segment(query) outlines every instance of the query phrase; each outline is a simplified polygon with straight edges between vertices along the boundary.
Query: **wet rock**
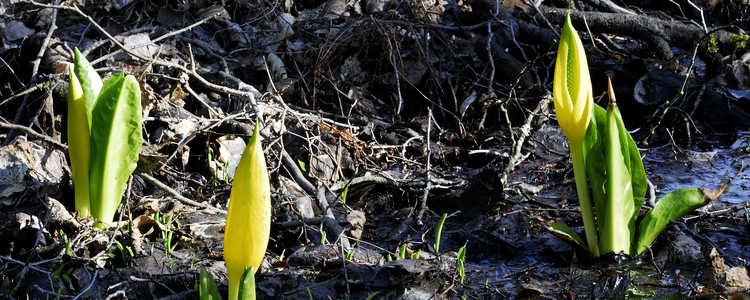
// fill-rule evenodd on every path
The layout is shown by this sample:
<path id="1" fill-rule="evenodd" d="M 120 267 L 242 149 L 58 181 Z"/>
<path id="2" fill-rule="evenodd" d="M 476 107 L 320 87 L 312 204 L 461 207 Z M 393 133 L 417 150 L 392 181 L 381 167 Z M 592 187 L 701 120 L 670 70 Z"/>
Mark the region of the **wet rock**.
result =
<path id="1" fill-rule="evenodd" d="M 710 253 L 707 263 L 704 266 L 704 271 L 699 280 L 703 284 L 707 287 L 715 291 L 720 292 L 731 291 L 750 287 L 750 278 L 745 267 L 739 266 L 727 269 L 723 259 L 714 247 Z"/>
<path id="2" fill-rule="evenodd" d="M 299 249 L 291 254 L 288 259 L 290 266 L 311 266 L 322 262 L 324 263 L 328 262 L 341 261 L 341 256 L 340 251 L 332 245 L 325 245 L 317 244 L 310 246 L 306 246 Z"/>
<path id="3" fill-rule="evenodd" d="M 288 257 L 288 262 L 290 266 L 294 266 L 307 267 L 321 263 L 326 264 L 341 264 L 345 254 L 342 254 L 340 248 L 335 245 L 325 245 L 317 244 L 315 245 L 302 247 L 293 253 Z M 353 262 L 375 265 L 382 264 L 383 256 L 371 250 L 364 248 L 355 248 L 352 260 Z"/>
<path id="4" fill-rule="evenodd" d="M 669 251 L 668 255 L 669 261 L 673 263 L 677 267 L 681 269 L 694 269 L 698 267 L 699 263 L 702 259 L 703 255 L 700 244 L 689 236 L 679 231 L 669 243 Z"/>
<path id="5" fill-rule="evenodd" d="M 48 197 L 47 200 L 47 204 L 49 208 L 50 218 L 50 227 L 54 229 L 60 228 L 67 232 L 72 232 L 78 229 L 81 225 L 67 210 L 64 205 L 54 198 Z"/>
<path id="6" fill-rule="evenodd" d="M 315 216 L 315 213 L 312 200 L 295 181 L 283 176 L 279 176 L 278 179 L 282 194 L 283 194 L 287 201 L 291 201 L 293 204 L 296 211 L 300 213 L 303 218 L 311 218 Z"/>
<path id="7" fill-rule="evenodd" d="M 14 140 L 10 145 L 0 148 L 0 201 L 9 206 L 19 199 L 13 195 L 26 191 L 34 191 L 44 190 L 55 191 L 60 184 L 65 170 L 67 167 L 67 162 L 64 154 L 60 151 L 46 148 L 21 138 Z"/>

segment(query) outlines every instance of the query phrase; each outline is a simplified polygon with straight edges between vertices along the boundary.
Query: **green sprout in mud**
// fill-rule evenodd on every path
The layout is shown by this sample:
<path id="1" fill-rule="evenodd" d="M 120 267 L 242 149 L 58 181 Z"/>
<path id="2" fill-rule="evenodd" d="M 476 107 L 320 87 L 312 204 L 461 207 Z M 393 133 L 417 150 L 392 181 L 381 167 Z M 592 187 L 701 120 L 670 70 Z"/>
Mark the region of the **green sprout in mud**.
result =
<path id="1" fill-rule="evenodd" d="M 447 213 L 444 213 L 439 221 L 436 229 L 435 240 L 433 246 L 435 250 L 435 253 L 439 253 L 441 235 L 444 224 L 447 217 Z"/>
<path id="2" fill-rule="evenodd" d="M 717 191 L 694 188 L 687 188 L 676 190 L 659 200 L 654 208 L 647 213 L 637 227 L 636 222 L 647 191 L 647 179 L 639 151 L 623 122 L 610 81 L 608 88 L 609 103 L 606 110 L 593 102 L 591 83 L 583 45 L 568 15 L 563 28 L 555 67 L 553 90 L 555 110 L 559 125 L 568 140 L 586 240 L 582 239 L 570 227 L 559 221 L 548 228 L 555 235 L 586 250 L 595 257 L 609 253 L 622 253 L 634 256 L 643 253 L 666 227 L 670 220 L 675 220 L 715 199 L 723 192 L 723 188 Z"/>
<path id="3" fill-rule="evenodd" d="M 345 257 L 346 260 L 351 261 L 355 252 L 355 250 L 352 250 L 348 252 Z"/>
<path id="4" fill-rule="evenodd" d="M 346 208 L 346 202 L 347 196 L 349 189 L 348 183 L 344 188 L 344 189 L 341 195 L 342 201 L 342 206 L 345 210 Z"/>
<path id="5" fill-rule="evenodd" d="M 465 277 L 465 268 L 464 264 L 465 264 L 466 251 L 466 247 L 464 244 L 459 250 L 457 254 L 457 270 L 459 274 L 460 279 L 460 283 L 463 284 Z"/>
<path id="6" fill-rule="evenodd" d="M 59 233 L 61 237 L 62 237 L 65 244 L 65 255 L 71 256 L 72 257 L 73 255 L 71 245 L 71 240 L 70 240 L 62 229 L 59 229 Z"/>
<path id="7" fill-rule="evenodd" d="M 159 212 L 157 212 L 153 215 L 153 219 L 162 225 L 163 229 L 160 234 L 165 246 L 165 256 L 169 256 L 169 254 L 175 250 L 177 244 L 174 240 L 175 236 L 172 230 L 174 226 L 173 223 L 177 222 L 173 217 L 173 215 L 171 214 L 167 216 L 160 216 Z M 179 227 L 179 224 L 176 225 Z"/>
<path id="8" fill-rule="evenodd" d="M 421 249 L 418 250 L 411 255 L 411 259 L 414 260 L 416 260 L 420 258 L 421 253 Z"/>

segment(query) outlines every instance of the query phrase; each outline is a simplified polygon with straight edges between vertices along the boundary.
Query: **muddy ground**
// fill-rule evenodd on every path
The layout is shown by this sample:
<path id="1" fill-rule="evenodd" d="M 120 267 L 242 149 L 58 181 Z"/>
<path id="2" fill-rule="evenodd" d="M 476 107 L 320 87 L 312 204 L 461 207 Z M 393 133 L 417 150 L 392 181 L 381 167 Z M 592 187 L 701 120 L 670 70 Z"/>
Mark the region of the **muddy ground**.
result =
<path id="1" fill-rule="evenodd" d="M 48 3 L 0 0 L 2 43 L 0 50 L 0 200 L 0 259 L 1 297 L 12 299 L 196 299 L 199 268 L 206 268 L 226 296 L 227 280 L 222 254 L 223 228 L 234 170 L 256 119 L 260 120 L 272 188 L 273 214 L 271 240 L 257 280 L 260 299 L 327 299 L 704 298 L 741 297 L 750 290 L 747 268 L 750 255 L 747 165 L 750 161 L 750 66 L 747 1 L 525 1 L 319 1 L 99 1 Z M 546 231 L 544 223 L 559 219 L 578 229 L 582 226 L 565 137 L 557 126 L 551 101 L 552 75 L 560 27 L 568 4 L 578 7 L 570 13 L 587 49 L 596 99 L 605 91 L 606 78 L 611 77 L 626 124 L 641 149 L 653 192 L 642 212 L 659 197 L 679 187 L 727 188 L 720 199 L 670 225 L 647 254 L 637 258 L 617 257 L 590 259 Z M 102 230 L 76 215 L 67 154 L 67 72 L 73 47 L 80 48 L 104 78 L 120 71 L 135 75 L 141 83 L 145 140 L 138 169 L 131 178 L 114 227 Z M 447 214 L 439 249 L 435 249 L 435 231 L 442 214 Z M 465 260 L 456 259 L 464 246 Z"/>

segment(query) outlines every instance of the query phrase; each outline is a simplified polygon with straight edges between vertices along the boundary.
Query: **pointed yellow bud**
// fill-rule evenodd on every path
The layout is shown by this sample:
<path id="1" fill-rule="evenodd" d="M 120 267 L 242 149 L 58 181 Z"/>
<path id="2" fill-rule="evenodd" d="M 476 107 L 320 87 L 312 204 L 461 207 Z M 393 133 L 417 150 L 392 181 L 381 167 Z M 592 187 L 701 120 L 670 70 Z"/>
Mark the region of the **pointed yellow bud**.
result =
<path id="1" fill-rule="evenodd" d="M 582 43 L 571 22 L 569 13 L 562 30 L 555 68 L 553 87 L 554 104 L 558 121 L 560 126 L 571 144 L 580 144 L 585 136 L 592 114 L 593 103 L 591 82 L 586 57 Z"/>
<path id="2" fill-rule="evenodd" d="M 225 229 L 224 246 L 224 257 L 227 268 L 229 280 L 229 299 L 237 299 L 238 292 L 241 278 L 246 267 L 252 267 L 257 271 L 265 254 L 270 233 L 271 212 L 270 189 L 267 167 L 259 136 L 259 130 L 257 120 L 254 132 L 241 158 L 236 171 L 230 198 Z"/>
<path id="3" fill-rule="evenodd" d="M 90 215 L 89 176 L 90 141 L 89 122 L 87 115 L 83 89 L 71 65 L 69 69 L 68 121 L 67 122 L 69 153 L 71 164 L 72 177 L 74 185 L 75 199 L 75 207 L 82 217 L 87 217 Z"/>

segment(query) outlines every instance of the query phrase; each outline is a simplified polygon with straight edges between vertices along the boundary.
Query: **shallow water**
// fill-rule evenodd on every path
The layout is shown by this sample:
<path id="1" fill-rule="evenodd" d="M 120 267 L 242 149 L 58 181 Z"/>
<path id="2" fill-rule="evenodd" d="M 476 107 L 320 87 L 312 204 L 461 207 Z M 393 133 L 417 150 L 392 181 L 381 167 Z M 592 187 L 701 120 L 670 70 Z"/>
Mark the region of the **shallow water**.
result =
<path id="1" fill-rule="evenodd" d="M 750 164 L 750 131 L 739 132 L 734 143 L 730 146 L 725 146 L 706 151 L 679 149 L 670 145 L 650 149 L 645 152 L 644 163 L 648 178 L 655 185 L 657 199 L 676 189 L 695 187 L 713 189 L 719 189 L 722 185 L 730 183 L 720 198 L 702 209 L 706 211 L 711 211 L 741 204 L 750 201 L 750 177 L 745 173 L 740 173 L 742 167 Z"/>

